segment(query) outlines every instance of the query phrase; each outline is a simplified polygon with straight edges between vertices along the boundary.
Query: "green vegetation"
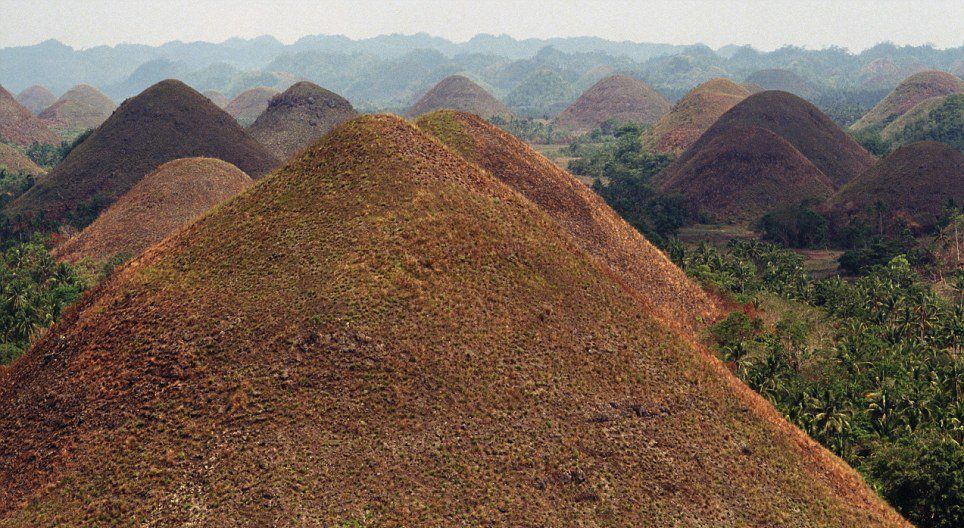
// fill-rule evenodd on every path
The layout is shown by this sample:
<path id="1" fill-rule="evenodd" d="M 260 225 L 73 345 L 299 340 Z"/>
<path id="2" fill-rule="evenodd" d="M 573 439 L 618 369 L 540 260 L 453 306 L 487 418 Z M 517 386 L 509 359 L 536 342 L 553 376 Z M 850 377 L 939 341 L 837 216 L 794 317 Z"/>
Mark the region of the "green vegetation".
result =
<path id="1" fill-rule="evenodd" d="M 9 171 L 0 166 L 0 208 L 24 192 L 32 186 L 35 180 L 33 175 L 18 171 Z"/>
<path id="2" fill-rule="evenodd" d="M 27 149 L 26 154 L 33 162 L 40 166 L 48 169 L 58 164 L 70 154 L 70 152 L 92 134 L 93 129 L 89 129 L 80 134 L 71 141 L 61 141 L 60 145 L 43 144 L 35 142 Z"/>
<path id="3" fill-rule="evenodd" d="M 668 251 L 676 262 L 698 279 L 733 296 L 748 307 L 712 327 L 709 334 L 720 356 L 742 380 L 774 404 L 781 413 L 864 474 L 868 480 L 900 513 L 922 528 L 949 528 L 964 525 L 964 361 L 960 350 L 964 324 L 964 291 L 959 280 L 952 300 L 938 295 L 901 254 L 871 269 L 851 283 L 836 277 L 814 281 L 804 270 L 802 256 L 774 245 L 752 241 L 733 241 L 723 250 L 704 245 L 689 250 L 676 242 Z"/>
<path id="4" fill-rule="evenodd" d="M 551 144 L 564 142 L 571 138 L 571 133 L 567 131 L 559 129 L 550 121 L 540 119 L 528 118 L 514 118 L 507 120 L 499 116 L 495 116 L 489 121 L 493 124 L 512 134 L 522 140 L 530 143 L 541 144 Z"/>
<path id="5" fill-rule="evenodd" d="M 964 94 L 956 94 L 947 97 L 941 104 L 927 112 L 926 117 L 914 120 L 902 128 L 894 132 L 893 147 L 917 141 L 931 140 L 945 143 L 959 150 L 964 152 Z"/>
<path id="6" fill-rule="evenodd" d="M 801 248 L 820 247 L 828 242 L 830 234 L 830 221 L 825 217 L 813 209 L 818 204 L 813 201 L 805 201 L 797 206 L 779 209 L 766 214 L 762 217 L 757 226 L 764 240 L 779 243 L 785 247 Z"/>

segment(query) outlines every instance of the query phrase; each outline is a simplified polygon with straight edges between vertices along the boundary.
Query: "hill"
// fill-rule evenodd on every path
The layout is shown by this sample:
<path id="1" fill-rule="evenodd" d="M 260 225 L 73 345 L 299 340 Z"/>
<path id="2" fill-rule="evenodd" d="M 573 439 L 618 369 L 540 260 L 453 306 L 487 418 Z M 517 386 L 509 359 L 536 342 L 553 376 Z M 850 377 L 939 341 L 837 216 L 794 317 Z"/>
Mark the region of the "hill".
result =
<path id="1" fill-rule="evenodd" d="M 110 117 L 117 106 L 113 101 L 97 89 L 88 85 L 79 85 L 70 89 L 54 103 L 37 116 L 46 123 L 49 128 L 62 134 L 79 133 L 99 126 Z"/>
<path id="2" fill-rule="evenodd" d="M 788 423 L 714 359 L 681 341 L 642 310 L 637 300 L 533 203 L 395 116 L 364 116 L 341 126 L 292 163 L 122 268 L 76 306 L 0 377 L 0 524 L 11 526 L 121 524 L 224 526 L 352 526 L 696 525 L 909 527 L 849 468 Z"/>
<path id="3" fill-rule="evenodd" d="M 466 77 L 459 75 L 452 75 L 442 80 L 422 96 L 405 114 L 409 117 L 415 117 L 434 110 L 445 109 L 451 109 L 469 112 L 479 115 L 485 119 L 490 119 L 497 117 L 506 120 L 513 118 L 512 112 L 502 103 L 477 84 Z"/>
<path id="4" fill-rule="evenodd" d="M 766 69 L 752 73 L 745 79 L 745 83 L 756 85 L 765 90 L 776 90 L 788 92 L 805 99 L 812 100 L 818 95 L 818 88 L 791 70 L 781 69 Z"/>
<path id="5" fill-rule="evenodd" d="M 766 91 L 751 95 L 722 115 L 677 161 L 678 166 L 685 164 L 689 157 L 699 152 L 717 136 L 728 133 L 733 128 L 741 129 L 759 127 L 771 130 L 795 147 L 838 187 L 867 168 L 874 162 L 873 156 L 865 150 L 852 138 L 812 104 L 788 92 Z"/>
<path id="6" fill-rule="evenodd" d="M 886 126 L 881 132 L 881 137 L 886 141 L 896 145 L 901 145 L 917 141 L 932 140 L 948 144 L 964 152 L 964 93 L 933 97 L 924 100 Z"/>
<path id="7" fill-rule="evenodd" d="M 244 132 L 232 118 L 199 93 L 179 81 L 167 80 L 154 85 L 137 96 L 126 101 L 99 127 L 44 178 L 27 192 L 8 205 L 4 212 L 10 218 L 47 226 L 68 222 L 82 227 L 92 221 L 100 211 L 112 204 L 146 175 L 165 162 L 180 158 L 201 156 L 217 158 L 233 164 L 254 178 L 261 177 L 277 165 L 277 160 Z"/>
<path id="8" fill-rule="evenodd" d="M 60 140 L 56 134 L 46 127 L 44 123 L 35 116 L 15 99 L 7 90 L 0 86 L 0 143 L 5 142 L 22 146 L 29 146 L 35 142 L 43 144 L 58 144 Z"/>
<path id="9" fill-rule="evenodd" d="M 234 165 L 217 159 L 200 157 L 179 159 L 165 163 L 145 177 L 81 232 L 56 249 L 55 256 L 60 260 L 72 262 L 87 259 L 97 262 L 104 261 L 116 256 L 133 257 L 165 238 L 212 208 L 239 193 L 253 181 Z"/>
<path id="10" fill-rule="evenodd" d="M 686 155 L 666 169 L 666 175 L 660 187 L 660 192 L 681 194 L 694 212 L 708 216 L 712 223 L 742 223 L 756 221 L 768 212 L 784 207 L 796 206 L 805 201 L 814 199 L 822 201 L 833 194 L 834 184 L 812 163 L 791 144 L 771 130 L 759 127 L 733 127 L 722 133 L 713 135 L 710 140 L 688 150 Z"/>
<path id="11" fill-rule="evenodd" d="M 838 224 L 844 225 L 858 220 L 876 232 L 893 233 L 898 228 L 896 220 L 904 221 L 913 231 L 921 232 L 935 225 L 948 203 L 964 204 L 964 154 L 943 143 L 926 141 L 913 143 L 900 147 L 842 188 L 834 196 L 830 207 Z"/>
<path id="12" fill-rule="evenodd" d="M 57 97 L 44 86 L 34 85 L 25 89 L 16 96 L 16 100 L 34 114 L 37 115 L 56 101 Z"/>
<path id="13" fill-rule="evenodd" d="M 293 85 L 287 90 L 271 99 L 267 108 L 248 129 L 249 134 L 264 146 L 280 160 L 287 160 L 320 138 L 338 125 L 358 115 L 349 101 L 306 80 Z"/>
<path id="14" fill-rule="evenodd" d="M 644 137 L 644 143 L 650 148 L 662 152 L 681 152 L 691 145 L 723 114 L 752 93 L 747 89 L 726 78 L 715 78 L 696 87 L 673 106 L 669 113 L 662 117 Z"/>
<path id="15" fill-rule="evenodd" d="M 578 132 L 588 132 L 608 120 L 615 120 L 646 124 L 653 123 L 670 111 L 671 105 L 664 97 L 640 80 L 623 75 L 614 75 L 601 80 L 588 89 L 574 102 L 555 118 L 559 126 Z"/>
<path id="16" fill-rule="evenodd" d="M 964 81 L 949 73 L 940 71 L 926 71 L 912 75 L 900 83 L 894 90 L 851 126 L 852 130 L 857 131 L 876 126 L 885 126 L 923 101 L 932 97 L 964 92 Z"/>
<path id="17" fill-rule="evenodd" d="M 6 144 L 0 143 L 0 169 L 4 169 L 15 172 L 22 172 L 37 176 L 46 172 L 25 155 L 15 148 Z"/>
<path id="18" fill-rule="evenodd" d="M 234 117 L 242 127 L 250 126 L 261 114 L 268 106 L 270 100 L 281 92 L 273 88 L 261 86 L 249 89 L 242 92 L 229 102 L 224 108 L 227 113 Z"/>
<path id="19" fill-rule="evenodd" d="M 223 109 L 231 102 L 225 95 L 218 91 L 214 90 L 208 90 L 201 93 L 206 97 L 211 100 L 214 104 Z"/>
<path id="20" fill-rule="evenodd" d="M 582 249 L 604 262 L 621 281 L 639 295 L 648 309 L 669 326 L 682 326 L 691 332 L 720 317 L 720 310 L 710 298 L 634 228 L 624 221 L 595 193 L 568 173 L 536 152 L 520 140 L 471 114 L 452 111 L 437 111 L 419 118 L 417 125 L 435 136 L 465 157 L 532 201 L 573 237 Z"/>
<path id="21" fill-rule="evenodd" d="M 505 103 L 515 112 L 522 115 L 537 117 L 546 117 L 556 115 L 572 102 L 575 97 L 574 87 L 553 69 L 544 68 L 532 73 L 510 91 L 505 98 Z"/>

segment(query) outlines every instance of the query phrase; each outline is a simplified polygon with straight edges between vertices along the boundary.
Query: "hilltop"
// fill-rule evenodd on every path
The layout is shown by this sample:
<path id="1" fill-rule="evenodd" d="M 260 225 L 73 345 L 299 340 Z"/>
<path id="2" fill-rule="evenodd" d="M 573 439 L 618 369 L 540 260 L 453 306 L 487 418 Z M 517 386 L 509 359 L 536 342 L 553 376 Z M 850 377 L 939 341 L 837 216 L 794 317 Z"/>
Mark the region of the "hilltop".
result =
<path id="1" fill-rule="evenodd" d="M 949 203 L 964 204 L 964 154 L 946 144 L 930 141 L 922 141 L 900 147 L 842 188 L 833 198 L 830 208 L 840 225 L 859 221 L 876 232 L 894 233 L 898 228 L 896 221 L 901 221 L 914 231 L 921 232 L 933 227 L 944 211 L 944 207 Z"/>
<path id="2" fill-rule="evenodd" d="M 65 222 L 83 226 L 93 220 L 97 213 L 112 204 L 146 175 L 165 162 L 180 158 L 200 156 L 218 158 L 233 164 L 254 178 L 261 177 L 277 165 L 277 160 L 241 129 L 237 122 L 205 97 L 180 81 L 168 80 L 154 85 L 137 96 L 126 101 L 99 127 L 44 178 L 27 192 L 8 205 L 4 212 L 11 219 L 49 226 Z"/>
<path id="3" fill-rule="evenodd" d="M 25 89 L 16 96 L 16 100 L 35 115 L 38 114 L 56 101 L 57 97 L 45 87 L 40 85 L 34 85 Z"/>
<path id="4" fill-rule="evenodd" d="M 0 142 L 7 142 L 26 147 L 35 142 L 43 144 L 56 144 L 60 141 L 57 135 L 27 109 L 16 100 L 7 90 L 0 86 Z"/>
<path id="5" fill-rule="evenodd" d="M 232 164 L 214 158 L 184 158 L 167 162 L 145 177 L 81 232 L 56 249 L 55 256 L 60 260 L 75 262 L 80 260 L 105 261 L 116 256 L 132 257 L 165 238 L 215 206 L 236 195 L 252 183 L 251 178 Z"/>
<path id="6" fill-rule="evenodd" d="M 840 186 L 873 164 L 875 158 L 812 104 L 790 93 L 777 91 L 766 91 L 749 96 L 722 115 L 690 148 L 681 155 L 676 164 L 681 166 L 688 162 L 688 158 L 698 153 L 717 136 L 726 134 L 732 129 L 743 129 L 757 127 L 769 129 L 790 143 L 832 181 L 835 186 Z"/>
<path id="7" fill-rule="evenodd" d="M 422 96 L 405 114 L 409 117 L 415 117 L 434 110 L 445 109 L 451 109 L 469 112 L 479 115 L 485 119 L 491 119 L 495 117 L 507 120 L 513 117 L 512 112 L 502 103 L 473 81 L 461 75 L 453 75 L 442 80 Z"/>
<path id="8" fill-rule="evenodd" d="M 682 152 L 698 139 L 723 114 L 751 94 L 750 90 L 726 78 L 715 78 L 696 87 L 673 106 L 669 113 L 662 117 L 644 137 L 644 142 L 648 147 L 661 152 Z"/>
<path id="9" fill-rule="evenodd" d="M 775 90 L 788 92 L 805 99 L 812 100 L 818 93 L 817 87 L 794 72 L 786 69 L 766 69 L 752 73 L 745 79 L 745 83 L 755 85 L 760 87 L 764 90 Z"/>
<path id="10" fill-rule="evenodd" d="M 555 121 L 559 126 L 579 132 L 590 131 L 608 120 L 615 120 L 646 124 L 652 124 L 671 110 L 671 104 L 664 97 L 640 80 L 624 75 L 613 75 L 599 81 L 587 90 L 558 116 Z"/>
<path id="11" fill-rule="evenodd" d="M 275 88 L 265 87 L 255 87 L 242 92 L 229 102 L 224 108 L 227 113 L 234 117 L 242 127 L 250 126 L 267 108 L 270 100 L 281 92 Z"/>
<path id="12" fill-rule="evenodd" d="M 0 378 L 0 523 L 9 526 L 124 524 L 224 526 L 373 525 L 393 526 L 694 525 L 909 527 L 848 467 L 791 425 L 715 360 L 679 339 L 641 309 L 640 302 L 532 202 L 395 116 L 360 117 L 338 128 L 290 164 L 125 266 L 72 309 Z"/>
<path id="13" fill-rule="evenodd" d="M 694 212 L 701 216 L 708 216 L 712 223 L 745 223 L 757 220 L 768 212 L 784 207 L 796 206 L 805 201 L 814 199 L 822 201 L 830 197 L 834 190 L 833 183 L 812 163 L 790 143 L 769 129 L 758 127 L 731 127 L 723 133 L 715 134 L 709 140 L 693 146 L 686 154 L 665 170 L 660 192 L 681 194 Z"/>
<path id="14" fill-rule="evenodd" d="M 926 71 L 912 75 L 900 83 L 894 90 L 850 127 L 853 131 L 857 131 L 876 126 L 885 126 L 921 102 L 932 97 L 964 92 L 964 81 L 949 73 L 941 71 Z"/>
<path id="15" fill-rule="evenodd" d="M 572 176 L 513 136 L 471 114 L 451 111 L 438 111 L 419 118 L 416 125 L 437 137 L 460 154 L 532 201 L 573 237 L 580 247 L 603 262 L 629 287 L 639 296 L 648 309 L 667 324 L 693 331 L 720 317 L 720 310 L 709 296 L 687 278 L 668 258 L 645 239 L 638 231 L 623 220 L 595 193 Z"/>
<path id="16" fill-rule="evenodd" d="M 79 85 L 70 89 L 54 103 L 37 116 L 46 123 L 49 128 L 63 134 L 79 133 L 99 126 L 110 117 L 111 113 L 116 109 L 117 105 L 99 90 L 89 85 Z"/>
<path id="17" fill-rule="evenodd" d="M 22 172 L 37 176 L 46 172 L 25 155 L 15 148 L 6 144 L 0 143 L 0 169 L 4 169 L 15 172 Z"/>
<path id="18" fill-rule="evenodd" d="M 271 99 L 267 108 L 248 129 L 249 134 L 264 146 L 280 160 L 287 160 L 320 138 L 338 125 L 358 115 L 349 101 L 306 80 L 295 84 L 281 94 Z"/>

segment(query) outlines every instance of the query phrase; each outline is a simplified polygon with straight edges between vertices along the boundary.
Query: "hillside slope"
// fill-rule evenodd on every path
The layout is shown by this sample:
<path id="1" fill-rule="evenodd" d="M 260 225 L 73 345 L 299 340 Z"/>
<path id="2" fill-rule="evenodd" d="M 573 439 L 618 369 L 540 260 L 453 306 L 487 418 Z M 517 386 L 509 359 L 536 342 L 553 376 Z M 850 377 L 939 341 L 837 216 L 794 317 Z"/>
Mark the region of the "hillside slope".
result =
<path id="1" fill-rule="evenodd" d="M 662 117 L 643 138 L 644 144 L 651 149 L 666 153 L 680 153 L 691 145 L 724 113 L 750 95 L 750 90 L 726 78 L 715 78 L 700 85 L 692 90 L 673 106 L 669 113 Z"/>
<path id="2" fill-rule="evenodd" d="M 317 526 L 601 526 L 605 525 L 662 526 L 907 527 L 850 469 L 788 424 L 713 359 L 690 348 L 642 311 L 637 301 L 531 202 L 395 116 L 362 117 L 341 126 L 293 162 L 126 266 L 73 309 L 0 379 L 0 526 L 76 525 Z"/>
<path id="3" fill-rule="evenodd" d="M 587 90 L 574 102 L 555 118 L 556 125 L 578 132 L 588 132 L 608 120 L 613 120 L 647 124 L 653 123 L 671 110 L 671 104 L 665 98 L 642 81 L 625 75 L 613 75 L 599 81 Z"/>
<path id="4" fill-rule="evenodd" d="M 925 71 L 913 75 L 901 82 L 894 90 L 851 126 L 852 130 L 857 131 L 876 126 L 885 126 L 921 102 L 932 97 L 964 92 L 964 81 L 949 73 L 940 71 Z"/>
<path id="5" fill-rule="evenodd" d="M 34 163 L 30 158 L 11 146 L 0 143 L 0 169 L 4 169 L 14 172 L 24 172 L 36 176 L 43 175 L 46 171 Z"/>
<path id="6" fill-rule="evenodd" d="M 480 86 L 466 77 L 459 75 L 453 75 L 444 79 L 430 89 L 407 111 L 406 116 L 415 117 L 431 111 L 442 109 L 451 109 L 465 111 L 479 115 L 485 119 L 490 119 L 497 117 L 506 120 L 513 118 L 512 112 L 501 102 Z"/>
<path id="7" fill-rule="evenodd" d="M 0 141 L 27 147 L 35 142 L 43 144 L 58 144 L 60 140 L 56 134 L 26 108 L 18 102 L 10 92 L 0 86 Z"/>
<path id="8" fill-rule="evenodd" d="M 38 114 L 56 101 L 57 97 L 45 87 L 40 85 L 33 85 L 23 90 L 16 96 L 16 100 L 35 115 Z"/>
<path id="9" fill-rule="evenodd" d="M 229 102 L 223 108 L 227 113 L 234 117 L 242 127 L 250 126 L 267 108 L 269 103 L 272 98 L 281 93 L 279 90 L 269 87 L 257 87 L 246 90 L 239 94 Z"/>
<path id="10" fill-rule="evenodd" d="M 50 128 L 62 134 L 77 133 L 98 127 L 109 118 L 112 112 L 116 109 L 117 105 L 99 90 L 91 86 L 82 84 L 74 87 L 69 90 L 54 103 L 38 114 L 39 118 Z"/>

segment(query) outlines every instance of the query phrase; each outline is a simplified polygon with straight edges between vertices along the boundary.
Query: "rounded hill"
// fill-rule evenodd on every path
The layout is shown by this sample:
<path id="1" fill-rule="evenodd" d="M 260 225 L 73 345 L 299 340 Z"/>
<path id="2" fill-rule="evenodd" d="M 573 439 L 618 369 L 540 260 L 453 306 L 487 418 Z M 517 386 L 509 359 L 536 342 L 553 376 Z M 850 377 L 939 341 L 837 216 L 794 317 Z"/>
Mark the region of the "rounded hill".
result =
<path id="1" fill-rule="evenodd" d="M 715 223 L 745 223 L 757 220 L 768 212 L 783 207 L 794 206 L 809 200 L 823 201 L 831 196 L 834 190 L 833 183 L 812 163 L 791 144 L 769 129 L 758 127 L 732 127 L 705 142 L 678 162 L 668 167 L 660 188 L 662 192 L 682 195 L 689 207 L 699 216 L 705 216 Z"/>
<path id="2" fill-rule="evenodd" d="M 832 200 L 831 209 L 838 223 L 842 225 L 857 221 L 879 233 L 896 233 L 902 224 L 917 232 L 925 231 L 935 225 L 949 204 L 964 204 L 964 154 L 946 144 L 930 141 L 922 141 L 900 147 L 839 190 Z"/>
<path id="3" fill-rule="evenodd" d="M 28 157 L 12 146 L 0 143 L 0 169 L 4 169 L 13 172 L 20 172 L 38 176 L 47 172 L 37 165 Z"/>
<path id="4" fill-rule="evenodd" d="M 0 141 L 27 147 L 36 142 L 42 144 L 58 144 L 61 139 L 25 107 L 16 100 L 12 94 L 0 85 Z"/>
<path id="5" fill-rule="evenodd" d="M 587 132 L 610 120 L 614 120 L 644 124 L 654 123 L 671 110 L 671 104 L 665 98 L 642 81 L 625 75 L 613 75 L 599 81 L 587 90 L 574 102 L 555 118 L 559 126 L 578 132 Z"/>
<path id="6" fill-rule="evenodd" d="M 271 99 L 281 92 L 274 88 L 261 86 L 249 89 L 242 92 L 229 102 L 224 108 L 227 113 L 234 117 L 242 127 L 250 126 L 267 107 Z"/>
<path id="7" fill-rule="evenodd" d="M 55 226 L 65 221 L 82 227 L 91 222 L 99 212 L 112 204 L 145 176 L 165 162 L 180 158 L 201 156 L 217 158 L 231 163 L 254 178 L 261 177 L 277 165 L 276 158 L 245 133 L 233 118 L 215 106 L 211 101 L 180 81 L 166 80 L 154 85 L 137 96 L 126 101 L 99 127 L 44 178 L 27 192 L 8 205 L 3 213 L 18 225 Z"/>
<path id="8" fill-rule="evenodd" d="M 69 90 L 54 103 L 38 115 L 50 128 L 63 134 L 77 133 L 98 127 L 108 119 L 117 106 L 113 101 L 96 88 L 83 84 L 74 87 Z"/>
<path id="9" fill-rule="evenodd" d="M 57 98 L 50 90 L 43 86 L 39 85 L 34 85 L 22 91 L 16 96 L 16 100 L 35 115 L 38 114 L 55 102 Z"/>
<path id="10" fill-rule="evenodd" d="M 512 110 L 520 114 L 537 117 L 556 115 L 572 102 L 575 95 L 573 86 L 562 77 L 557 71 L 547 68 L 543 68 L 534 72 L 523 80 L 505 96 L 505 102 Z"/>
<path id="11" fill-rule="evenodd" d="M 208 90 L 203 92 L 203 95 L 213 102 L 216 105 L 220 108 L 224 109 L 230 102 L 230 101 L 225 95 L 218 91 L 214 90 Z"/>
<path id="12" fill-rule="evenodd" d="M 644 136 L 644 141 L 649 147 L 661 152 L 681 152 L 690 146 L 723 114 L 751 94 L 748 89 L 728 79 L 722 78 L 715 78 L 696 87 L 674 105 L 670 112 L 661 118 Z"/>
<path id="13" fill-rule="evenodd" d="M 752 73 L 745 79 L 745 83 L 755 85 L 760 87 L 764 90 L 776 90 L 791 93 L 799 97 L 810 100 L 816 97 L 818 93 L 818 88 L 793 71 L 784 69 L 766 69 Z"/>
<path id="14" fill-rule="evenodd" d="M 396 116 L 370 116 L 346 122 L 285 167 L 123 267 L 75 306 L 0 378 L 0 525 L 13 526 L 124 524 L 227 526 L 361 525 L 397 526 L 672 525 L 908 527 L 849 467 L 789 424 L 759 396 L 737 381 L 721 363 L 683 341 L 643 310 L 637 298 L 532 202 Z"/>
<path id="15" fill-rule="evenodd" d="M 913 108 L 917 104 L 932 97 L 964 92 L 964 81 L 949 73 L 941 71 L 926 71 L 912 75 L 900 83 L 894 90 L 851 126 L 852 130 L 857 131 L 876 126 L 885 126 Z"/>
<path id="16" fill-rule="evenodd" d="M 135 256 L 194 220 L 210 209 L 239 193 L 252 182 L 251 178 L 232 164 L 214 158 L 184 158 L 165 163 L 144 178 L 81 232 L 56 249 L 55 255 L 58 259 L 73 262 L 85 259 L 97 262 L 105 261 L 117 256 L 128 257 Z"/>
<path id="17" fill-rule="evenodd" d="M 293 85 L 284 92 L 271 99 L 267 108 L 248 129 L 249 134 L 264 146 L 280 160 L 287 160 L 320 138 L 338 125 L 358 115 L 348 100 L 334 93 L 307 81 L 302 81 Z"/>
<path id="18" fill-rule="evenodd" d="M 720 317 L 720 310 L 712 299 L 698 286 L 692 283 L 669 259 L 634 228 L 624 221 L 595 193 L 568 173 L 513 136 L 471 114 L 452 111 L 437 111 L 424 116 L 417 121 L 418 126 L 432 134 L 465 157 L 532 201 L 573 237 L 580 247 L 603 262 L 628 286 L 638 295 L 652 313 L 669 325 L 695 330 Z"/>
<path id="19" fill-rule="evenodd" d="M 777 91 L 766 91 L 749 96 L 722 115 L 675 163 L 681 165 L 687 162 L 689 157 L 696 155 L 717 136 L 725 134 L 734 128 L 741 129 L 757 127 L 769 129 L 790 143 L 832 181 L 835 186 L 840 186 L 873 164 L 874 158 L 852 138 L 812 104 L 790 93 Z"/>
<path id="20" fill-rule="evenodd" d="M 501 102 L 476 83 L 463 75 L 453 75 L 442 80 L 422 96 L 405 114 L 409 117 L 415 117 L 431 111 L 442 109 L 452 109 L 474 113 L 486 119 L 498 118 L 506 120 L 513 118 L 512 112 Z"/>

